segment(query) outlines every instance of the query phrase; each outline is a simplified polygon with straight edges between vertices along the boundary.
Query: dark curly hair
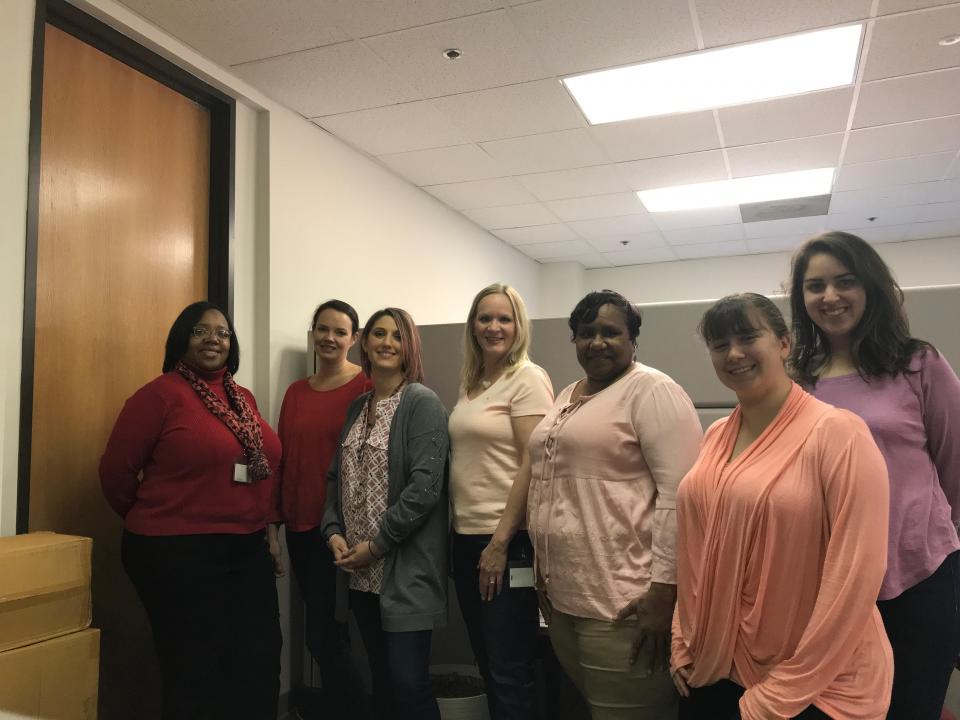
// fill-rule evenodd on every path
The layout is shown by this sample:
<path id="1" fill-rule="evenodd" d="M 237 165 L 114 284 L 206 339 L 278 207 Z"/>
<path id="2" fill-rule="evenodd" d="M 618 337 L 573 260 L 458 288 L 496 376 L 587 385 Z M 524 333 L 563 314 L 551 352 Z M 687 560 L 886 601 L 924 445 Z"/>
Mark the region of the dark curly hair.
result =
<path id="1" fill-rule="evenodd" d="M 861 238 L 846 232 L 834 231 L 818 235 L 806 242 L 793 257 L 790 286 L 790 300 L 794 341 L 790 361 L 798 382 L 808 387 L 815 386 L 819 372 L 831 359 L 831 348 L 827 337 L 808 315 L 805 305 L 803 283 L 810 260 L 814 255 L 824 253 L 830 255 L 847 268 L 863 286 L 866 297 L 864 315 L 850 336 L 851 357 L 858 373 L 867 381 L 871 377 L 895 376 L 909 371 L 910 359 L 919 352 L 935 351 L 931 344 L 910 336 L 908 319 L 903 307 L 903 293 L 886 264 L 873 247 Z"/>
<path id="2" fill-rule="evenodd" d="M 642 316 L 637 307 L 618 292 L 608 289 L 590 292 L 577 303 L 568 320 L 568 324 L 572 334 L 571 340 L 575 339 L 580 324 L 593 322 L 596 318 L 601 307 L 608 304 L 612 305 L 620 309 L 624 316 L 624 320 L 629 333 L 630 340 L 635 343 L 642 323 Z"/>
<path id="3" fill-rule="evenodd" d="M 162 372 L 166 373 L 172 370 L 178 361 L 182 359 L 188 348 L 192 329 L 200 320 L 206 312 L 212 310 L 220 312 L 226 320 L 231 334 L 226 363 L 226 369 L 234 376 L 239 368 L 240 349 L 233 322 L 229 313 L 218 305 L 208 301 L 199 301 L 187 306 L 178 316 L 171 327 L 167 337 Z"/>

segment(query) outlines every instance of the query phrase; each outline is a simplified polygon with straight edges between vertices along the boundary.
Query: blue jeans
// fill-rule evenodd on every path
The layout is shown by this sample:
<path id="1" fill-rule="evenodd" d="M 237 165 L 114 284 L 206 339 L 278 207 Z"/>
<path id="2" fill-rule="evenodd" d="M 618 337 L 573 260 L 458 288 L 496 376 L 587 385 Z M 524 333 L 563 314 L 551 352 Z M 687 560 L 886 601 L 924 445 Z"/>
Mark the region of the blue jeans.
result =
<path id="1" fill-rule="evenodd" d="M 479 591 L 478 560 L 492 536 L 454 534 L 452 553 L 454 577 L 458 600 L 479 670 L 485 682 L 491 720 L 526 720 L 536 717 L 535 666 L 537 652 L 538 604 L 535 590 L 531 588 L 509 588 L 509 571 L 505 572 L 502 592 L 491 601 L 482 601 Z M 508 560 L 518 559 L 522 556 L 532 562 L 533 552 L 527 532 L 520 531 L 513 539 L 508 549 Z"/>
<path id="2" fill-rule="evenodd" d="M 948 686 L 960 649 L 960 550 L 949 555 L 932 575 L 892 599 L 877 602 L 893 650 L 894 660 L 894 681 L 888 720 L 939 720 Z"/>
<path id="3" fill-rule="evenodd" d="M 372 679 L 374 702 L 380 720 L 440 720 L 439 709 L 430 684 L 429 669 L 432 630 L 401 632 L 387 632 L 382 629 L 379 594 L 350 590 L 350 603 L 367 655 Z"/>

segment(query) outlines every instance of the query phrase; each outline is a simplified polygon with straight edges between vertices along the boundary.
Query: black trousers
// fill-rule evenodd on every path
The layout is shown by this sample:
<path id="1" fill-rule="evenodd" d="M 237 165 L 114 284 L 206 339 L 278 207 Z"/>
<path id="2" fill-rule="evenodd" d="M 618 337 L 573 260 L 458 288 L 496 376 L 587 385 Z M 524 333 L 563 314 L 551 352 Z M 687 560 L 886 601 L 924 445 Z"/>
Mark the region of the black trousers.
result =
<path id="1" fill-rule="evenodd" d="M 379 594 L 350 590 L 350 606 L 356 620 L 366 651 L 372 678 L 374 698 L 378 720 L 440 720 L 439 709 L 431 687 L 429 671 L 432 630 L 400 632 L 387 632 L 382 629 Z"/>
<path id="2" fill-rule="evenodd" d="M 491 535 L 468 535 L 454 534 L 452 548 L 454 578 L 458 600 L 478 667 L 484 679 L 491 720 L 528 720 L 536 717 L 535 668 L 539 624 L 537 595 L 533 588 L 509 588 L 509 570 L 505 571 L 503 590 L 491 602 L 480 598 L 478 562 L 481 554 L 491 539 Z M 508 549 L 508 560 L 524 559 L 531 562 L 534 553 L 526 531 L 516 533 Z"/>
<path id="3" fill-rule="evenodd" d="M 122 542 L 122 562 L 149 616 L 161 672 L 162 686 L 162 716 L 164 720 L 277 720 L 281 644 L 278 604 L 273 566 L 262 531 L 248 535 L 221 534 L 177 536 L 142 536 L 124 530 Z"/>
<path id="4" fill-rule="evenodd" d="M 679 720 L 740 720 L 738 704 L 740 699 L 745 692 L 744 688 L 728 680 L 722 680 L 711 685 L 698 688 L 691 688 L 690 698 L 681 698 L 678 715 Z M 830 717 L 817 708 L 811 705 L 794 718 L 798 720 L 830 720 Z"/>
<path id="5" fill-rule="evenodd" d="M 950 679 L 960 651 L 960 550 L 947 557 L 933 574 L 895 598 L 877 602 L 893 651 L 894 659 L 894 678 L 891 704 L 887 717 L 891 720 L 939 720 Z"/>
<path id="6" fill-rule="evenodd" d="M 335 619 L 336 597 L 336 570 L 333 557 L 318 527 L 305 532 L 287 531 L 286 538 L 292 568 L 305 605 L 305 636 L 306 644 L 319 669 L 324 699 L 324 717 L 364 719 L 369 717 L 369 705 L 362 676 L 354 660 L 351 650 L 348 624 Z"/>

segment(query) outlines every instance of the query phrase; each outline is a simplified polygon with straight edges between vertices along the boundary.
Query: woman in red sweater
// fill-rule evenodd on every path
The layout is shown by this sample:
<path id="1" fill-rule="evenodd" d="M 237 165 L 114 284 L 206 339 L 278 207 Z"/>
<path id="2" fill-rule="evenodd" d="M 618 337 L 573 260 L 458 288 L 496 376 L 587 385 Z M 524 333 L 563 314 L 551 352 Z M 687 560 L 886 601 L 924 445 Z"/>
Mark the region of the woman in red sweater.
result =
<path id="1" fill-rule="evenodd" d="M 129 397 L 118 418 L 99 466 L 106 501 L 124 520 L 122 561 L 150 619 L 162 677 L 162 717 L 166 720 L 276 719 L 279 690 L 281 636 L 274 568 L 278 568 L 279 546 L 271 523 L 279 521 L 277 473 L 281 453 L 278 437 L 261 417 L 252 394 L 232 380 L 239 366 L 239 345 L 229 315 L 210 302 L 196 302 L 183 310 L 172 325 L 166 343 L 163 374 Z"/>
<path id="2" fill-rule="evenodd" d="M 329 300 L 318 307 L 313 316 L 312 327 L 314 347 L 318 363 L 316 373 L 291 385 L 286 392 L 281 409 L 278 430 L 284 450 L 281 465 L 281 503 L 291 564 L 306 607 L 306 645 L 319 668 L 326 712 L 323 717 L 353 717 L 359 720 L 367 716 L 366 697 L 362 678 L 351 654 L 347 623 L 335 620 L 336 590 L 336 569 L 333 558 L 320 529 L 326 498 L 326 473 L 335 455 L 348 408 L 354 399 L 373 388 L 360 366 L 347 360 L 347 352 L 357 342 L 359 329 L 358 315 L 352 306 L 340 300 Z"/>

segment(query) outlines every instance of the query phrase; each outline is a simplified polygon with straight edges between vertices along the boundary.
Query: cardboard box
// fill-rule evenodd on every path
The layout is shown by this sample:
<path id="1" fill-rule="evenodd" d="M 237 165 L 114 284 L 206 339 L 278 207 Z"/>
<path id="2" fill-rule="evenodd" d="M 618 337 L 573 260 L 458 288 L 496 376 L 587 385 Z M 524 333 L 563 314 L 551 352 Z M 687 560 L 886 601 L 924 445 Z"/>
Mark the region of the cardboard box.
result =
<path id="1" fill-rule="evenodd" d="M 0 538 L 0 652 L 84 629 L 90 625 L 92 612 L 90 587 L 92 540 L 88 538 L 47 533 L 33 533 Z"/>
<path id="2" fill-rule="evenodd" d="M 0 653 L 0 718 L 59 720 L 96 720 L 98 695 L 100 630 L 90 629 Z"/>

